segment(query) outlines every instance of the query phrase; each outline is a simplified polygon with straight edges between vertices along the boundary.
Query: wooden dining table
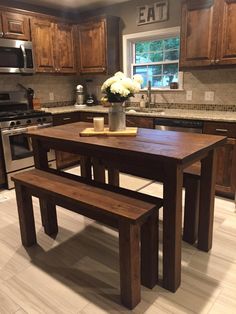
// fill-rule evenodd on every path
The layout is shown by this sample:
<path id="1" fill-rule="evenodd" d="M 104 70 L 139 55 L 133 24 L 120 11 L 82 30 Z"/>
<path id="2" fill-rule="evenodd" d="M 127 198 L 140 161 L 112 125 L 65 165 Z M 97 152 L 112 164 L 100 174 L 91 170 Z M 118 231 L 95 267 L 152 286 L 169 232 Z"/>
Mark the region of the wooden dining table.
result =
<path id="1" fill-rule="evenodd" d="M 182 229 L 182 202 L 183 170 L 197 161 L 201 161 L 199 216 L 199 226 L 198 249 L 208 252 L 212 246 L 215 180 L 216 166 L 216 149 L 226 143 L 226 137 L 204 134 L 189 133 L 139 128 L 136 136 L 104 136 L 82 137 L 79 133 L 87 127 L 92 127 L 92 124 L 81 122 L 74 123 L 36 130 L 28 133 L 32 140 L 35 162 L 35 167 L 49 172 L 47 154 L 49 149 L 74 153 L 81 155 L 82 167 L 82 176 L 91 176 L 91 158 L 96 164 L 103 163 L 109 171 L 109 184 L 117 184 L 115 175 L 118 171 L 154 180 L 163 182 L 163 287 L 173 292 L 177 290 L 181 282 L 181 251 Z"/>

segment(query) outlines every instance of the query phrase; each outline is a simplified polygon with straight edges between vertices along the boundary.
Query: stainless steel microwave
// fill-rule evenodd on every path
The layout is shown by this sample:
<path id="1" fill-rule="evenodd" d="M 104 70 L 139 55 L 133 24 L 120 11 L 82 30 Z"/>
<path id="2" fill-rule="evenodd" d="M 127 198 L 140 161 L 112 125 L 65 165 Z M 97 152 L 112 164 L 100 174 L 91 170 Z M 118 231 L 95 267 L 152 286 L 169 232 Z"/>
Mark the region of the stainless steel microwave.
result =
<path id="1" fill-rule="evenodd" d="M 0 73 L 10 73 L 33 74 L 35 71 L 33 54 L 32 43 L 33 42 L 16 40 L 7 39 L 0 39 Z"/>

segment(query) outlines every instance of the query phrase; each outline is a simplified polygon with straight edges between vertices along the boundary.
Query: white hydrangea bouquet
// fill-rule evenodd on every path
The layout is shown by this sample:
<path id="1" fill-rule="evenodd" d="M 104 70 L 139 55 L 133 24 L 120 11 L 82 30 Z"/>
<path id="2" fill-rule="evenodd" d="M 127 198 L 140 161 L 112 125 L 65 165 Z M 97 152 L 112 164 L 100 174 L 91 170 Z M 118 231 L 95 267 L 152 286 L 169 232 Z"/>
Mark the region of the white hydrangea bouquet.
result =
<path id="1" fill-rule="evenodd" d="M 129 98 L 130 97 L 134 96 L 134 93 L 136 93 L 140 91 L 143 80 L 142 76 L 138 74 L 134 75 L 133 79 L 126 77 L 124 73 L 120 71 L 116 73 L 115 74 L 115 75 L 107 79 L 103 84 L 101 88 L 101 91 L 106 94 L 106 97 L 108 101 L 112 103 L 123 102 Z"/>

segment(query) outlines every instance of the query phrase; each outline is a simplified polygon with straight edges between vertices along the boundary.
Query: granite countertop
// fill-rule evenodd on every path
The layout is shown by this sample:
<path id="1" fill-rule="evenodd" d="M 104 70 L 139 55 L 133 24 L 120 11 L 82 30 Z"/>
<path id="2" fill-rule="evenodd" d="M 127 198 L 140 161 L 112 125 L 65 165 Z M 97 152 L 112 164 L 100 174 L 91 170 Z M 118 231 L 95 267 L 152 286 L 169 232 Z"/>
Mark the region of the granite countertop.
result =
<path id="1" fill-rule="evenodd" d="M 127 115 L 135 116 L 152 117 L 181 118 L 186 119 L 214 121 L 236 122 L 236 112 L 232 111 L 224 111 L 202 110 L 197 110 L 175 109 L 163 109 L 163 111 L 157 112 L 136 112 L 132 110 L 126 112 Z M 73 112 L 85 112 L 108 113 L 108 108 L 102 106 L 96 105 L 98 106 L 87 106 L 83 108 L 77 108 L 74 106 L 52 107 L 53 108 L 43 108 L 41 109 L 53 114 L 57 114 Z"/>

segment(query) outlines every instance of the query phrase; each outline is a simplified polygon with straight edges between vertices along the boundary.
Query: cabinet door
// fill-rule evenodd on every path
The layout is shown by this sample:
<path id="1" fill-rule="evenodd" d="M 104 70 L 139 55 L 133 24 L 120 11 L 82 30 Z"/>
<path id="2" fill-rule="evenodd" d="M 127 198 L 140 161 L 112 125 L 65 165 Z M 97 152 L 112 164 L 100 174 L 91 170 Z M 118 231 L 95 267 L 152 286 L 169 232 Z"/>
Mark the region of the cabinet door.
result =
<path id="1" fill-rule="evenodd" d="M 64 73 L 76 73 L 75 51 L 74 46 L 74 35 L 73 26 L 66 24 L 56 24 L 55 42 L 57 46 L 56 52 L 57 66 L 56 65 L 57 71 Z"/>
<path id="2" fill-rule="evenodd" d="M 217 42 L 218 22 L 218 0 L 186 0 L 182 6 L 182 16 L 181 39 L 181 50 L 180 67 L 208 66 L 215 63 L 216 47 Z"/>
<path id="3" fill-rule="evenodd" d="M 129 127 L 133 127 L 148 128 L 153 129 L 154 127 L 154 119 L 152 118 L 148 118 L 132 116 L 126 115 L 126 126 Z"/>
<path id="4" fill-rule="evenodd" d="M 223 64 L 236 64 L 236 0 L 220 0 L 220 16 L 218 44 L 217 56 L 216 63 Z"/>
<path id="5" fill-rule="evenodd" d="M 23 40 L 30 40 L 30 26 L 29 21 L 30 21 L 29 17 L 20 14 L 4 12 L 2 14 L 2 25 L 3 37 L 5 38 Z"/>
<path id="6" fill-rule="evenodd" d="M 216 187 L 216 191 L 219 193 L 229 197 L 234 197 L 236 188 L 236 140 L 228 137 L 227 144 L 223 146 L 224 147 L 218 149 L 217 154 L 217 166 Z"/>
<path id="7" fill-rule="evenodd" d="M 53 43 L 54 35 L 54 31 L 55 29 L 54 24 L 47 20 L 37 19 L 33 19 L 32 22 L 32 38 L 34 46 L 34 50 L 36 65 L 36 71 L 39 72 L 55 72 L 55 68 L 54 47 Z"/>
<path id="8" fill-rule="evenodd" d="M 96 21 L 87 23 L 80 25 L 78 30 L 79 38 L 79 49 L 80 71 L 82 73 L 104 73 L 106 70 L 106 54 L 107 50 L 106 43 L 106 22 L 103 18 L 99 21 Z"/>

